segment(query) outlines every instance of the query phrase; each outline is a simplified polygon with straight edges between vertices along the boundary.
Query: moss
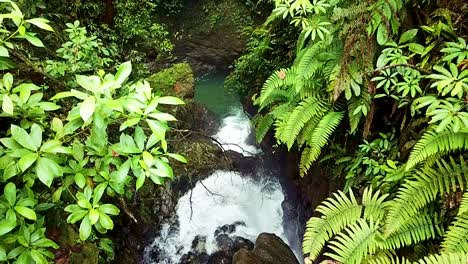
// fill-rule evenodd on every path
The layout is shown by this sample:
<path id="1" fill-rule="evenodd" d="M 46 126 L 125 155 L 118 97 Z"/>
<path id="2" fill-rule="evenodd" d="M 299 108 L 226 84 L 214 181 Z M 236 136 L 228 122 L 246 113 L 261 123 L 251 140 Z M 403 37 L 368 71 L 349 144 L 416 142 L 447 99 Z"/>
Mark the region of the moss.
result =
<path id="1" fill-rule="evenodd" d="M 194 91 L 194 78 L 192 70 L 189 64 L 185 63 L 177 63 L 168 68 L 161 71 L 152 75 L 147 80 L 153 88 L 159 90 L 161 94 L 168 95 L 173 95 L 185 98 L 193 97 Z"/>
<path id="2" fill-rule="evenodd" d="M 50 212 L 47 218 L 51 220 L 47 223 L 48 237 L 56 242 L 60 247 L 56 255 L 56 263 L 83 264 L 83 263 L 90 264 L 99 264 L 99 250 L 95 243 L 91 242 L 82 242 L 79 237 L 79 233 L 75 229 L 73 225 L 66 223 L 66 218 L 63 217 L 63 211 L 59 210 L 55 210 Z"/>

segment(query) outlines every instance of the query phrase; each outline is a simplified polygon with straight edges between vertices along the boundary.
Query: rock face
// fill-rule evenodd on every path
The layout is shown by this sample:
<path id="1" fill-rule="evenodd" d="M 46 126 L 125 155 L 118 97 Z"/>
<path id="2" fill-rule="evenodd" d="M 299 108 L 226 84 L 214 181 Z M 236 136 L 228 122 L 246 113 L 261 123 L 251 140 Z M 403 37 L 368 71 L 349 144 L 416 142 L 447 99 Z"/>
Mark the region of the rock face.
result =
<path id="1" fill-rule="evenodd" d="M 243 1 L 233 0 L 191 0 L 186 2 L 185 8 L 179 15 L 176 20 L 168 22 L 172 31 L 181 33 L 174 41 L 175 45 L 174 54 L 177 59 L 181 61 L 188 61 L 197 75 L 205 74 L 209 72 L 224 71 L 240 56 L 245 49 L 248 39 L 245 33 L 247 28 L 254 28 L 254 21 L 251 15 Z"/>
<path id="2" fill-rule="evenodd" d="M 290 248 L 278 237 L 275 234 L 261 233 L 257 239 L 253 250 L 249 251 L 244 249 L 242 249 L 235 253 L 233 259 L 233 264 L 299 264 L 294 254 Z"/>

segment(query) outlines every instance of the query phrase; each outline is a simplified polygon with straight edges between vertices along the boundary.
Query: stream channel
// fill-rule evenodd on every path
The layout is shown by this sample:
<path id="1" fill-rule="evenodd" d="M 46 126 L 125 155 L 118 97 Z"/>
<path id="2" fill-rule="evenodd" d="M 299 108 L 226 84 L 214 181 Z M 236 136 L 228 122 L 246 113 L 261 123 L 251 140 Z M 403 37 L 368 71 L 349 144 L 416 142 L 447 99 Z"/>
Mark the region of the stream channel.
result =
<path id="1" fill-rule="evenodd" d="M 197 183 L 193 189 L 182 196 L 178 201 L 175 217 L 163 224 L 158 235 L 145 249 L 144 264 L 170 264 L 185 263 L 192 263 L 183 260 L 190 254 L 205 254 L 206 258 L 220 250 L 220 234 L 236 239 L 255 241 L 258 235 L 263 232 L 274 233 L 290 246 L 300 261 L 302 260 L 301 247 L 302 224 L 298 216 L 296 202 L 289 198 L 294 189 L 280 174 L 280 164 L 274 161 L 258 163 L 252 174 L 244 174 L 234 171 L 218 170 Z M 217 115 L 222 120 L 217 132 L 214 137 L 223 144 L 223 149 L 239 152 L 245 157 L 256 157 L 263 158 L 262 150 L 254 142 L 249 118 L 243 110 L 239 99 L 225 90 L 223 86 L 225 75 L 218 74 L 204 77 L 197 81 L 195 93 L 195 100 L 202 104 Z M 213 263 L 207 260 L 206 263 Z"/>

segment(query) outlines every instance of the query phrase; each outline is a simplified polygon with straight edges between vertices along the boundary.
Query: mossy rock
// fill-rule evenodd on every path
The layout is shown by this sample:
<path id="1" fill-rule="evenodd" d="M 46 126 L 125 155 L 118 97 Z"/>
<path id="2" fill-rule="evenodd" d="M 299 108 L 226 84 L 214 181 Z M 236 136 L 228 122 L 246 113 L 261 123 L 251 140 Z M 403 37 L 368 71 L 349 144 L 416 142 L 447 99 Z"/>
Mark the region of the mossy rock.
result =
<path id="1" fill-rule="evenodd" d="M 164 95 L 170 95 L 177 96 L 183 98 L 192 98 L 194 95 L 194 86 L 195 82 L 193 73 L 191 68 L 189 64 L 185 63 L 177 63 L 166 69 L 154 74 L 147 78 L 147 80 L 150 84 L 152 88 L 158 90 Z"/>

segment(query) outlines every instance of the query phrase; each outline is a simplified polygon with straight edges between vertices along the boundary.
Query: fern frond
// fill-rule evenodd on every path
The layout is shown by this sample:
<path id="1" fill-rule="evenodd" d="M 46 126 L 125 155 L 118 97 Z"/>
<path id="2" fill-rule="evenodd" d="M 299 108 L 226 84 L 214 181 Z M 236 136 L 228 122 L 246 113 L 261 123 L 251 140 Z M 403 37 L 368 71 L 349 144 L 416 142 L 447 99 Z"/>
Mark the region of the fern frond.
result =
<path id="1" fill-rule="evenodd" d="M 468 213 L 464 213 L 457 216 L 447 232 L 445 234 L 444 240 L 442 243 L 443 252 L 449 252 L 458 253 L 456 252 L 468 253 Z"/>
<path id="2" fill-rule="evenodd" d="M 300 175 L 303 176 L 309 169 L 312 163 L 317 160 L 320 154 L 323 147 L 327 144 L 328 140 L 331 135 L 339 125 L 343 117 L 344 113 L 342 112 L 329 112 L 323 117 L 317 125 L 312 133 L 310 138 L 307 142 L 309 147 L 308 147 L 302 152 L 300 166 Z"/>
<path id="3" fill-rule="evenodd" d="M 255 121 L 256 139 L 259 144 L 263 139 L 273 124 L 274 122 L 274 117 L 272 114 L 268 114 L 264 116 L 259 116 Z"/>
<path id="4" fill-rule="evenodd" d="M 388 202 L 384 202 L 388 196 L 388 194 L 381 194 L 379 189 L 374 194 L 372 188 L 366 188 L 363 193 L 362 198 L 362 204 L 365 208 L 363 218 L 367 220 L 373 219 L 381 221 L 385 215 L 387 210 L 386 210 L 388 206 Z"/>
<path id="5" fill-rule="evenodd" d="M 375 240 L 376 236 L 378 233 L 379 223 L 372 220 L 368 223 L 362 219 L 359 219 L 358 222 L 352 225 L 346 229 L 346 233 L 339 233 L 334 240 L 330 242 L 330 247 L 335 253 L 326 253 L 324 254 L 342 263 L 351 264 L 360 264 L 366 255 L 375 253 L 377 249 L 377 244 Z"/>
<path id="6" fill-rule="evenodd" d="M 422 259 L 417 262 L 419 264 L 466 264 L 468 259 L 468 254 L 454 253 L 440 253 L 442 254 L 429 256 Z"/>
<path id="7" fill-rule="evenodd" d="M 362 212 L 362 206 L 358 204 L 352 192 L 351 191 L 349 197 L 343 192 L 339 191 L 338 193 L 334 193 L 334 198 L 328 198 L 315 209 L 323 215 L 320 217 L 312 217 L 307 223 L 303 243 L 303 254 L 309 254 L 310 259 L 315 260 L 319 255 L 327 241 L 335 234 L 344 228 L 360 219 Z"/>
<path id="8" fill-rule="evenodd" d="M 443 132 L 427 131 L 422 137 L 416 144 L 413 149 L 408 160 L 406 167 L 407 171 L 414 167 L 428 158 L 439 153 L 446 154 L 453 152 L 457 150 L 468 150 L 468 129 L 463 129 L 456 133 L 450 130 L 444 131 Z"/>
<path id="9" fill-rule="evenodd" d="M 264 104 L 265 100 L 269 97 L 272 92 L 279 89 L 283 86 L 284 82 L 280 77 L 280 72 L 283 70 L 279 70 L 277 71 L 276 71 L 272 74 L 270 76 L 265 82 L 261 90 L 259 98 L 254 102 L 256 106 L 257 105 L 261 108 L 263 108 L 267 106 Z"/>
<path id="10" fill-rule="evenodd" d="M 263 102 L 259 110 L 263 110 L 262 109 L 275 103 L 282 102 L 290 101 L 292 98 L 291 94 L 289 91 L 281 90 L 274 90 L 265 98 L 264 98 Z"/>
<path id="11" fill-rule="evenodd" d="M 465 191 L 462 197 L 462 199 L 459 207 L 458 214 L 459 215 L 463 214 L 467 212 L 468 212 L 468 192 L 466 191 Z"/>
<path id="12" fill-rule="evenodd" d="M 435 200 L 440 193 L 454 192 L 458 188 L 464 189 L 468 182 L 468 168 L 466 163 L 461 156 L 460 161 L 456 162 L 451 156 L 449 163 L 444 160 L 437 161 L 435 168 L 423 168 L 419 170 L 413 175 L 413 179 L 408 179 L 398 191 L 395 198 L 390 204 L 385 233 L 388 236 L 400 227 L 407 220 L 417 214 L 419 210 L 425 207 L 426 205 Z"/>
<path id="13" fill-rule="evenodd" d="M 322 51 L 323 41 L 313 44 L 302 51 L 297 58 L 295 62 L 295 66 L 297 69 L 297 77 L 306 79 L 310 78 L 316 74 L 324 65 L 323 63 L 319 63 L 317 59 L 318 54 Z"/>
<path id="14" fill-rule="evenodd" d="M 385 251 L 383 252 L 379 252 L 373 255 L 367 257 L 367 259 L 362 263 L 365 264 L 411 264 L 411 262 L 407 259 L 396 256 L 390 252 Z"/>
<path id="15" fill-rule="evenodd" d="M 322 113 L 321 109 L 324 107 L 324 104 L 319 101 L 318 99 L 311 97 L 299 103 L 299 104 L 292 112 L 287 121 L 283 130 L 278 139 L 282 142 L 286 143 L 290 150 L 300 132 L 308 122 L 312 120 L 316 116 Z"/>
<path id="16" fill-rule="evenodd" d="M 380 242 L 379 248 L 388 250 L 393 249 L 397 249 L 421 242 L 427 240 L 436 236 L 435 227 L 436 223 L 433 219 L 433 216 L 426 213 L 423 213 L 411 218 L 407 219 L 408 221 L 399 228 L 397 232 L 394 233 L 388 237 L 384 237 L 382 242 Z"/>

